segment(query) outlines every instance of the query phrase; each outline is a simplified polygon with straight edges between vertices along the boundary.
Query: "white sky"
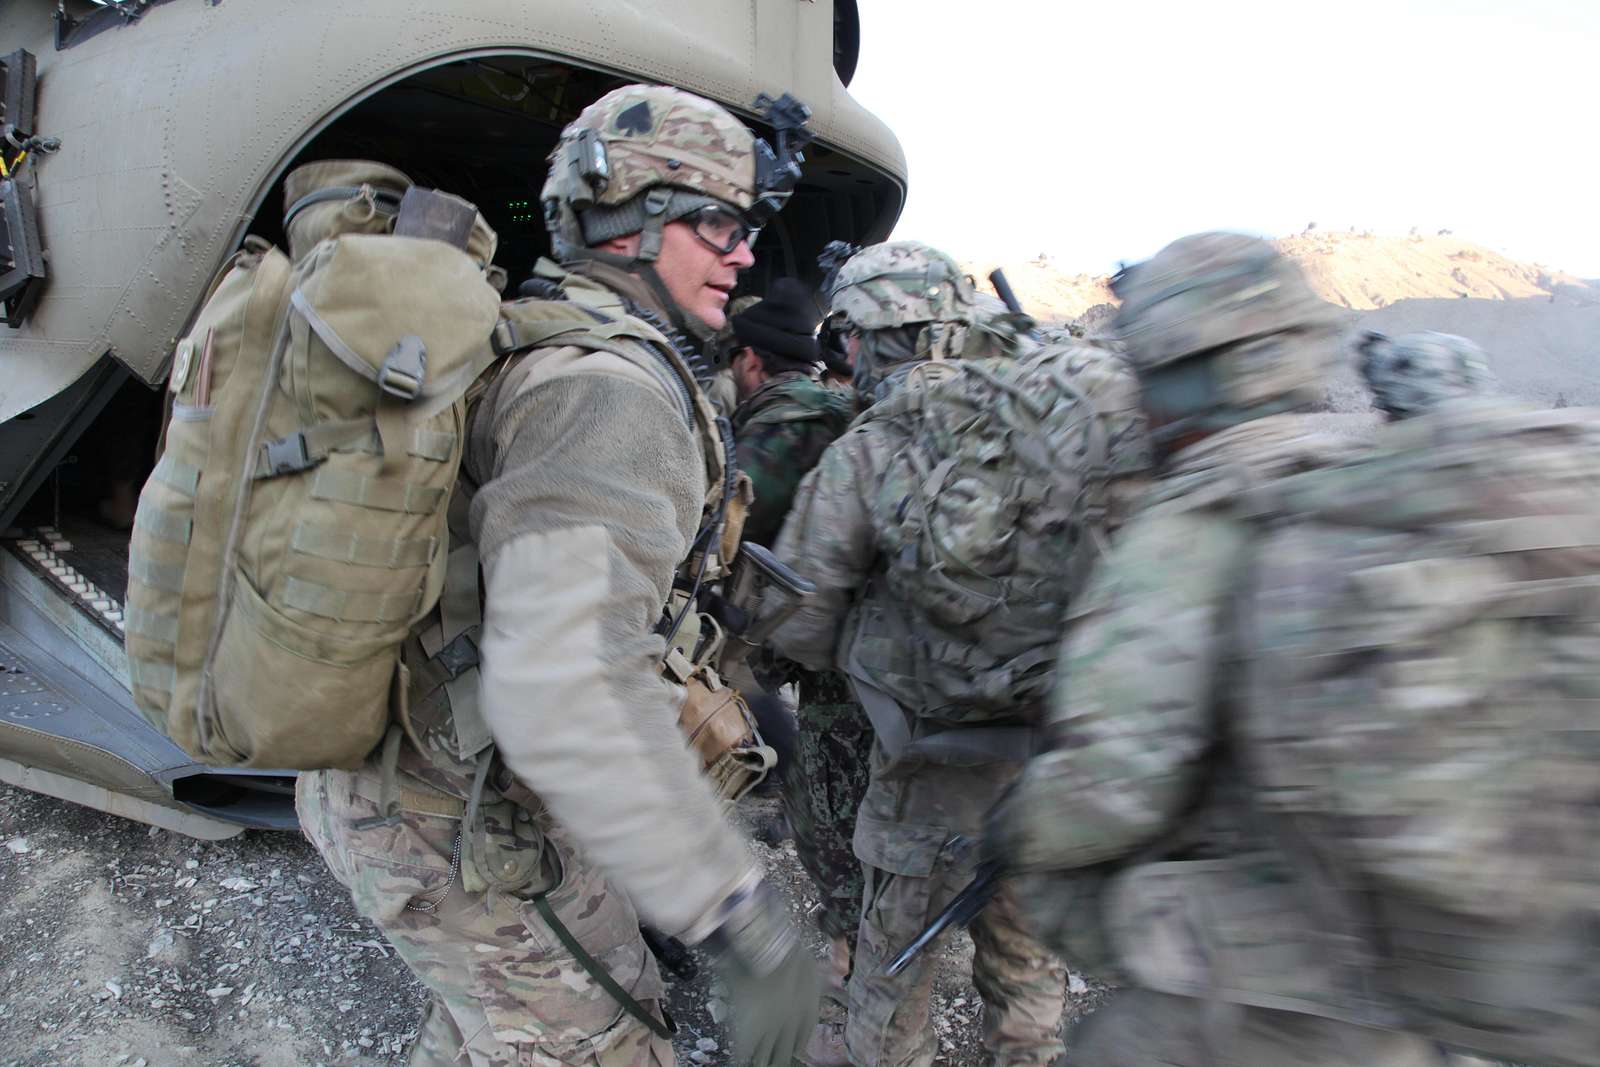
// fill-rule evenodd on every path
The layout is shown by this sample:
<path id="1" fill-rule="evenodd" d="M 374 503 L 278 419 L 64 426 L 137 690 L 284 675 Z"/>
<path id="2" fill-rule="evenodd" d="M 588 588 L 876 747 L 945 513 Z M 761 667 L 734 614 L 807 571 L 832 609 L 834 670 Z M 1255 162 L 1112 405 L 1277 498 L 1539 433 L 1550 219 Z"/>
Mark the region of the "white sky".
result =
<path id="1" fill-rule="evenodd" d="M 1172 238 L 1203 229 L 1237 229 L 1275 236 L 1301 231 L 1308 223 L 1394 234 L 1443 228 L 1511 255 L 1592 278 L 1600 276 L 1600 0 L 977 0 L 861 0 L 862 52 L 851 94 L 895 129 L 909 158 L 909 198 L 895 236 L 922 239 L 967 259 L 1026 259 L 1045 251 L 1065 269 L 1100 272 L 1148 255 Z"/>

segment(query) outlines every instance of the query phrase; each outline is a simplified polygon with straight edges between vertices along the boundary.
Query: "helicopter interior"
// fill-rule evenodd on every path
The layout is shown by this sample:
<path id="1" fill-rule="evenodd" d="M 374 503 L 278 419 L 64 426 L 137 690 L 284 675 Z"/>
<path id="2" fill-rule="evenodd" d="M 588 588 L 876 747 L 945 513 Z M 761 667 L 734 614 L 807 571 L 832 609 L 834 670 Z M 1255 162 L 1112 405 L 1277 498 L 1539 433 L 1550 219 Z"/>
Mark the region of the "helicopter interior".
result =
<path id="1" fill-rule="evenodd" d="M 627 79 L 569 64 L 523 55 L 499 55 L 454 61 L 413 74 L 358 101 L 311 134 L 282 166 L 239 238 L 253 233 L 283 247 L 283 176 L 299 164 L 334 158 L 367 158 L 395 165 L 419 184 L 452 192 L 474 202 L 500 237 L 496 263 L 508 271 L 510 293 L 549 249 L 538 201 L 548 155 L 562 127 L 586 105 Z M 69 548 L 72 566 L 119 603 L 125 596 L 127 539 L 139 490 L 154 463 L 163 413 L 162 395 L 129 377 L 86 427 L 10 524 L 11 533 L 53 528 Z M 830 239 L 866 241 L 884 238 L 903 195 L 895 182 L 851 157 L 816 144 L 807 147 L 803 178 L 787 207 L 760 235 L 754 249 L 757 263 L 741 280 L 740 291 L 760 292 L 776 276 L 818 281 L 817 255 Z M 773 133 L 752 120 L 752 126 L 771 141 Z"/>

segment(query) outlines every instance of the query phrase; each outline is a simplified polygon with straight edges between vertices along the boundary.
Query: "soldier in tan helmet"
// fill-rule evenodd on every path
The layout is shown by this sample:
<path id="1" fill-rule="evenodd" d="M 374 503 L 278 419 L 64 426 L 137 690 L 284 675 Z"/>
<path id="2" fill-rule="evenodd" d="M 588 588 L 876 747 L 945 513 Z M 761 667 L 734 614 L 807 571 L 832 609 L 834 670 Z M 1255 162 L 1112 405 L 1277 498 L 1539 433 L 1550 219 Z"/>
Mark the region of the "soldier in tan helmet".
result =
<path id="1" fill-rule="evenodd" d="M 416 1064 L 660 1065 L 674 1062 L 656 965 L 640 936 L 639 921 L 710 949 L 733 1000 L 738 1060 L 786 1067 L 816 1020 L 816 968 L 739 836 L 730 826 L 677 729 L 682 690 L 661 677 L 666 644 L 657 627 L 685 559 L 701 559 L 720 538 L 729 447 L 694 375 L 691 345 L 720 329 L 738 273 L 751 265 L 753 231 L 784 202 L 798 172 L 719 106 L 676 89 L 633 85 L 608 93 L 563 130 L 541 198 L 559 263 L 541 262 L 542 295 L 505 306 L 511 329 L 536 334 L 555 320 L 581 319 L 577 343 L 549 345 L 504 362 L 469 417 L 462 484 L 468 504 L 453 544 L 471 558 L 446 581 L 440 631 L 424 629 L 407 648 L 412 681 L 407 738 L 359 770 L 304 774 L 297 794 L 303 826 L 364 914 L 377 923 L 433 996 L 410 1061 Z M 482 561 L 482 624 L 449 637 L 452 611 L 475 611 L 477 561 Z"/>

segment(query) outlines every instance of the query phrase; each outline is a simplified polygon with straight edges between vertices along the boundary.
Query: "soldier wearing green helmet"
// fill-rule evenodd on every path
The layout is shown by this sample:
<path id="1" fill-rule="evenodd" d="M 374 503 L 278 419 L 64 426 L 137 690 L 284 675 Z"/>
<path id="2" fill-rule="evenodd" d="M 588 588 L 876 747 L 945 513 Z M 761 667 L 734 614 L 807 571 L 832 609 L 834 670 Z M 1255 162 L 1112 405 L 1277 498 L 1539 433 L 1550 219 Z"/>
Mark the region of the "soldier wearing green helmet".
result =
<path id="1" fill-rule="evenodd" d="M 360 769 L 302 775 L 298 795 L 302 824 L 335 873 L 433 995 L 409 1062 L 418 1065 L 526 1063 L 646 1067 L 674 1062 L 661 979 L 638 924 L 706 946 L 730 992 L 738 1062 L 787 1067 L 816 1020 L 816 967 L 678 731 L 684 687 L 662 673 L 673 660 L 662 634 L 685 617 L 681 592 L 719 562 L 733 466 L 731 443 L 704 394 L 697 342 L 722 329 L 738 273 L 753 263 L 749 240 L 790 192 L 799 169 L 782 142 L 776 154 L 719 105 L 670 87 L 629 85 L 603 96 L 563 130 L 541 198 L 559 262 L 541 261 L 523 299 L 504 305 L 495 344 L 507 353 L 469 413 L 442 608 L 408 640 L 408 730 Z"/>

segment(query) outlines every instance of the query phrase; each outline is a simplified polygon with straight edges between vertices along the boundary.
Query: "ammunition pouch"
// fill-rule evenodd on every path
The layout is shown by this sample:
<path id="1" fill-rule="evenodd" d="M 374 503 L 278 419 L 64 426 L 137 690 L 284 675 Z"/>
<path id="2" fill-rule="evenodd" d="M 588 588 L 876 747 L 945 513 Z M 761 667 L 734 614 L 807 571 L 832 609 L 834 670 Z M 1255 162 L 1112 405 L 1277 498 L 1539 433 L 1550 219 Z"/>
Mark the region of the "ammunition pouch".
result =
<path id="1" fill-rule="evenodd" d="M 765 744 L 755 720 L 743 697 L 706 662 L 694 663 L 678 649 L 672 649 L 663 663 L 663 675 L 684 688 L 684 699 L 679 712 L 679 727 L 690 747 L 700 759 L 702 771 L 710 781 L 717 797 L 732 804 L 761 782 L 778 761 L 775 750 Z M 717 640 L 706 652 L 707 659 L 719 651 L 722 643 Z"/>

